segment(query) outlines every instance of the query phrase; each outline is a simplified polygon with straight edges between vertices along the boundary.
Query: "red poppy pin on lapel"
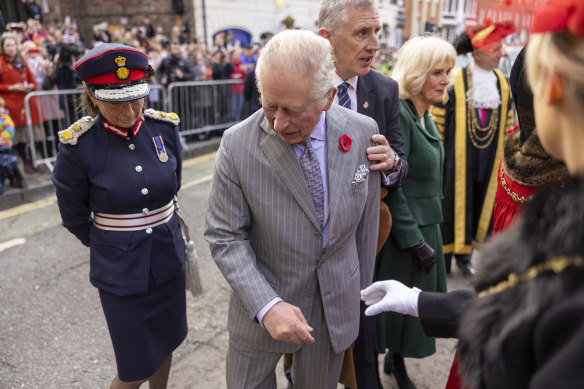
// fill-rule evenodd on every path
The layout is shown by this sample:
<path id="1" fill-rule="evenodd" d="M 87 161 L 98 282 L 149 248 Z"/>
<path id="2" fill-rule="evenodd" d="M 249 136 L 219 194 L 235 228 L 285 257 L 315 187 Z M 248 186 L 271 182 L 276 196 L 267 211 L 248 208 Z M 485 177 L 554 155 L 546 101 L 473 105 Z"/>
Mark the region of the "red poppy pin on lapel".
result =
<path id="1" fill-rule="evenodd" d="M 339 148 L 344 151 L 347 152 L 350 150 L 352 142 L 351 138 L 344 134 L 339 139 Z"/>
<path id="2" fill-rule="evenodd" d="M 363 108 L 366 109 L 370 106 L 369 105 L 367 101 L 365 101 L 363 105 Z"/>

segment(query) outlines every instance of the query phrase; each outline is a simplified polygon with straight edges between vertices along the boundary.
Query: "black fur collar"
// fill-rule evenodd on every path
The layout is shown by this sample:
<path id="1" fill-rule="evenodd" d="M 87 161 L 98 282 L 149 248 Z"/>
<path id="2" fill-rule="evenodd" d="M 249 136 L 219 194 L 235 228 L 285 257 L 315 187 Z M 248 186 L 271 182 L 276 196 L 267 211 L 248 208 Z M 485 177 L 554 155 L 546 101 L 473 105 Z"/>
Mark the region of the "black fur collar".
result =
<path id="1" fill-rule="evenodd" d="M 542 147 L 535 129 L 521 147 L 519 145 L 520 131 L 515 131 L 511 133 L 504 143 L 503 157 L 503 167 L 508 176 L 515 181 L 521 184 L 529 186 L 542 186 L 553 182 L 564 181 L 568 176 L 568 172 L 564 163 L 549 156 Z"/>
<path id="2" fill-rule="evenodd" d="M 459 334 L 460 372 L 467 388 L 520 388 L 527 387 L 531 378 L 538 367 L 532 352 L 532 330 L 543 313 L 561 299 L 583 286 L 584 268 L 567 268 L 561 274 L 546 273 L 515 287 L 475 300 L 469 307 L 461 319 Z M 506 279 L 510 273 L 522 274 L 532 265 L 543 262 L 560 255 L 584 255 L 584 179 L 568 179 L 563 186 L 543 191 L 525 206 L 523 213 L 511 227 L 500 233 L 482 247 L 476 261 L 480 268 L 474 282 L 475 290 L 482 291 Z"/>

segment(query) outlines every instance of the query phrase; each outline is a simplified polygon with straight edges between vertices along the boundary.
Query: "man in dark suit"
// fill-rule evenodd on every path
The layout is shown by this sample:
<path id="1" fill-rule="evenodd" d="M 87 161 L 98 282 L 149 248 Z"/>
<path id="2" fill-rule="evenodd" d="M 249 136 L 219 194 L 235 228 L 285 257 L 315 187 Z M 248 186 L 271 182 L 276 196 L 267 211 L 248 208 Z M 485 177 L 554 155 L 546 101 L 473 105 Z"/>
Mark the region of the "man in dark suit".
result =
<path id="1" fill-rule="evenodd" d="M 382 26 L 374 0 L 363 0 L 357 5 L 352 1 L 347 0 L 341 1 L 322 0 L 319 15 L 319 29 L 318 34 L 331 42 L 336 59 L 335 66 L 336 70 L 335 85 L 340 88 L 334 101 L 339 102 L 342 96 L 341 88 L 347 90 L 350 106 L 343 102 L 346 107 L 372 118 L 378 123 L 380 134 L 386 138 L 377 142 L 383 149 L 377 149 L 375 154 L 370 154 L 370 159 L 388 163 L 385 173 L 400 172 L 395 177 L 389 176 L 391 183 L 401 183 L 407 174 L 407 163 L 404 159 L 403 143 L 399 126 L 399 115 L 398 86 L 394 80 L 370 68 L 373 59 L 380 46 L 376 35 Z M 350 84 L 346 87 L 340 86 L 344 83 Z M 397 154 L 399 162 L 394 164 Z"/>
<path id="2" fill-rule="evenodd" d="M 378 124 L 381 136 L 375 140 L 378 144 L 375 154 L 369 154 L 369 160 L 377 160 L 385 164 L 382 184 L 388 186 L 401 184 L 407 174 L 408 167 L 403 148 L 403 144 L 399 123 L 400 109 L 397 83 L 388 77 L 369 68 L 379 47 L 377 35 L 382 26 L 376 4 L 373 0 L 321 0 L 319 16 L 319 35 L 329 40 L 333 47 L 336 59 L 335 66 L 336 70 L 335 83 L 338 89 L 336 101 L 347 108 L 373 118 Z M 375 321 L 363 314 L 365 307 L 362 303 L 359 336 L 355 343 L 353 356 L 358 388 L 370 388 L 381 387 L 378 374 L 376 354 L 374 348 Z M 380 230 L 384 230 L 384 226 L 380 224 Z"/>

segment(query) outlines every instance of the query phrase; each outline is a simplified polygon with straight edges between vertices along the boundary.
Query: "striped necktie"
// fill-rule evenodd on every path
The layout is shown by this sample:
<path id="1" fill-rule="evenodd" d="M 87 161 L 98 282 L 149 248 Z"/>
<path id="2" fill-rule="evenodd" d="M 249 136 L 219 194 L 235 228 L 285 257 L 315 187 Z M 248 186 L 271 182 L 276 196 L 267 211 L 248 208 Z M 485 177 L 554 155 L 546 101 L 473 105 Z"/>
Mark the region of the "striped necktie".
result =
<path id="1" fill-rule="evenodd" d="M 349 89 L 350 84 L 346 82 L 344 82 L 338 86 L 338 92 L 339 105 L 349 109 L 351 109 L 351 99 L 348 92 L 348 87 Z"/>
<path id="2" fill-rule="evenodd" d="M 308 138 L 302 142 L 304 146 L 304 150 L 300 158 L 300 163 L 316 212 L 321 228 L 324 228 L 324 190 L 319 161 L 312 147 L 310 138 Z"/>

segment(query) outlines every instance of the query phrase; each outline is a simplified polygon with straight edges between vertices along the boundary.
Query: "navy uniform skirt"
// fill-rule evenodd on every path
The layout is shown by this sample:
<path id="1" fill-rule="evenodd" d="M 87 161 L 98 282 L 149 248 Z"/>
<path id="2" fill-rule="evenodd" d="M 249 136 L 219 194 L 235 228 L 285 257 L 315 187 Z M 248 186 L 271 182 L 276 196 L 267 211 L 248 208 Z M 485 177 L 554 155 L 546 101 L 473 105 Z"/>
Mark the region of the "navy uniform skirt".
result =
<path id="1" fill-rule="evenodd" d="M 120 296 L 99 290 L 100 298 L 112 341 L 117 364 L 118 378 L 123 381 L 135 381 L 147 379 L 154 374 L 168 357 L 185 339 L 187 332 L 185 279 L 183 275 L 157 286 L 151 286 L 147 292 L 143 294 L 127 296 Z"/>

